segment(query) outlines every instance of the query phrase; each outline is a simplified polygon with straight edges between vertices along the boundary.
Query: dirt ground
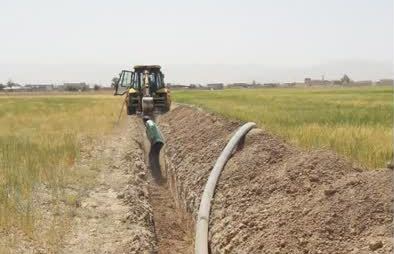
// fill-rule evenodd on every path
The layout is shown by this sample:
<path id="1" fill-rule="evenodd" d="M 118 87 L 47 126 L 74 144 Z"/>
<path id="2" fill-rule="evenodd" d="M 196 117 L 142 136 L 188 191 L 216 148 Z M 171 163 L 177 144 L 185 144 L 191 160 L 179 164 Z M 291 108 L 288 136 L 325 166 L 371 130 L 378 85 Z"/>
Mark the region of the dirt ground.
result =
<path id="1" fill-rule="evenodd" d="M 174 254 L 193 253 L 193 234 L 194 225 L 192 222 L 190 214 L 187 214 L 176 201 L 175 197 L 171 191 L 169 177 L 166 170 L 167 166 L 163 151 L 160 154 L 160 164 L 158 168 L 153 169 L 149 159 L 150 144 L 145 135 L 145 128 L 140 121 L 136 129 L 141 149 L 145 152 L 145 164 L 147 167 L 149 183 L 150 203 L 153 210 L 153 217 L 157 246 L 157 253 L 162 254 L 172 253 Z M 154 178 L 151 170 L 158 170 L 162 173 L 160 178 Z"/>
<path id="2" fill-rule="evenodd" d="M 114 130 L 113 134 L 91 144 L 84 144 L 81 149 L 81 157 L 71 170 L 85 179 L 70 183 L 64 191 L 63 196 L 55 207 L 52 199 L 45 188 L 36 194 L 40 196 L 36 203 L 37 208 L 43 215 L 36 227 L 41 231 L 36 233 L 37 237 L 31 238 L 20 232 L 0 232 L 0 253 L 160 253 L 192 253 L 193 243 L 193 226 L 189 215 L 182 210 L 170 191 L 166 173 L 160 181 L 154 180 L 150 172 L 148 154 L 150 146 L 145 136 L 145 131 L 141 119 L 136 117 L 130 117 Z M 162 156 L 163 164 L 163 172 L 165 172 L 165 160 Z"/>
<path id="3" fill-rule="evenodd" d="M 140 120 L 135 118 L 129 118 L 114 130 L 113 134 L 93 142 L 82 142 L 81 154 L 80 158 L 70 171 L 81 177 L 73 177 L 61 194 L 61 198 L 57 199 L 55 204 L 50 191 L 43 186 L 36 194 L 38 198 L 35 202 L 36 209 L 40 212 L 41 217 L 37 219 L 37 231 L 32 238 L 22 232 L 15 230 L 7 232 L 0 232 L 0 253 L 157 253 L 157 246 L 153 218 L 153 210 L 150 202 L 149 181 L 149 174 L 144 161 L 145 157 L 138 141 L 134 139 L 135 135 L 134 131 Z"/>
<path id="4" fill-rule="evenodd" d="M 80 206 L 77 210 L 71 232 L 65 242 L 61 253 L 153 253 L 156 249 L 156 244 L 154 232 L 152 207 L 149 201 L 149 195 L 147 171 L 144 162 L 144 155 L 139 146 L 138 142 L 132 138 L 136 123 L 136 119 L 127 119 L 129 120 L 119 133 L 115 135 L 100 147 L 96 147 L 91 156 L 96 158 L 100 156 L 105 163 L 99 171 L 96 185 L 81 201 Z"/>
<path id="5" fill-rule="evenodd" d="M 74 219 L 73 229 L 66 241 L 62 253 L 177 253 L 192 253 L 192 232 L 185 220 L 185 214 L 177 205 L 168 187 L 165 176 L 159 181 L 155 181 L 152 177 L 149 166 L 148 153 L 150 147 L 145 135 L 145 131 L 141 119 L 134 117 L 130 117 L 117 138 L 116 134 L 98 149 L 99 154 L 91 154 L 92 158 L 101 156 L 105 163 L 99 171 L 98 181 L 95 186 L 82 201 Z M 163 163 L 163 171 L 165 168 L 165 163 Z"/>
<path id="6" fill-rule="evenodd" d="M 156 237 L 157 237 L 157 249 L 159 254 L 164 254 L 171 253 L 178 254 L 193 253 L 193 228 L 188 224 L 186 216 L 181 209 L 177 208 L 175 201 L 168 188 L 167 184 L 164 183 L 160 185 L 154 183 L 150 185 L 150 199 L 153 210 L 153 214 Z"/>
<path id="7" fill-rule="evenodd" d="M 391 253 L 393 248 L 392 239 L 393 200 L 392 189 L 392 171 L 387 169 L 371 170 L 360 168 L 348 160 L 332 152 L 323 150 L 307 152 L 292 146 L 263 130 L 255 129 L 247 137 L 243 149 L 235 153 L 226 166 L 219 181 L 212 207 L 210 221 L 210 246 L 212 253 Z M 180 106 L 160 118 L 159 123 L 167 140 L 166 154 L 169 164 L 170 183 L 179 202 L 195 218 L 203 189 L 211 168 L 233 132 L 239 127 L 240 123 L 227 120 L 192 107 Z"/>

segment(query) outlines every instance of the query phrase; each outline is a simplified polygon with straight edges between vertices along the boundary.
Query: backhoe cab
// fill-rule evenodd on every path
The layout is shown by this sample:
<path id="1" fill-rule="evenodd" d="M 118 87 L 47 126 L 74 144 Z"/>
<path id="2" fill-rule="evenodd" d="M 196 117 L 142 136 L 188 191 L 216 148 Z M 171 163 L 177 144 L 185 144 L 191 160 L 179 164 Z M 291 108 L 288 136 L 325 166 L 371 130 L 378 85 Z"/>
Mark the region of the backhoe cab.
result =
<path id="1" fill-rule="evenodd" d="M 169 88 L 166 87 L 164 81 L 164 76 L 160 69 L 162 68 L 157 65 L 138 65 L 134 67 L 134 71 L 123 70 L 120 75 L 117 83 L 115 86 L 115 95 L 122 95 L 126 94 L 126 102 L 128 115 L 139 113 L 146 115 L 151 115 L 155 113 L 164 113 L 169 111 L 171 103 L 170 92 Z"/>

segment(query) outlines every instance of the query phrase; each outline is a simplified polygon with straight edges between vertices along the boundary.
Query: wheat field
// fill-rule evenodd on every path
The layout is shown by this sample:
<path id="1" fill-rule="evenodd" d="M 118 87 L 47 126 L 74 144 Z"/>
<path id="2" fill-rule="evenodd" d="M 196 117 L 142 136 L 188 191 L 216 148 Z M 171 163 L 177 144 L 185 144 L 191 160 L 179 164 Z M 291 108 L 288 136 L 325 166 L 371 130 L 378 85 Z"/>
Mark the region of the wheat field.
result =
<path id="1" fill-rule="evenodd" d="M 227 117 L 244 121 L 254 121 L 259 125 L 295 144 L 308 149 L 319 148 L 330 149 L 355 160 L 366 166 L 374 168 L 386 166 L 387 161 L 391 160 L 393 151 L 393 87 L 353 87 L 349 88 L 337 87 L 328 87 L 326 88 L 279 88 L 257 89 L 230 89 L 211 91 L 185 90 L 173 91 L 174 98 L 178 102 L 196 105 L 210 111 L 219 113 Z"/>
<path id="2" fill-rule="evenodd" d="M 72 174 L 69 170 L 77 159 L 79 155 L 80 143 L 82 139 L 94 139 L 108 133 L 113 127 L 117 120 L 121 104 L 120 98 L 107 95 L 89 95 L 43 96 L 6 96 L 0 97 L 0 230 L 7 230 L 11 228 L 16 228 L 27 234 L 33 235 L 35 220 L 39 215 L 35 213 L 34 202 L 36 191 L 43 185 L 52 190 L 54 198 L 58 198 L 61 191 L 65 184 L 65 179 Z"/>

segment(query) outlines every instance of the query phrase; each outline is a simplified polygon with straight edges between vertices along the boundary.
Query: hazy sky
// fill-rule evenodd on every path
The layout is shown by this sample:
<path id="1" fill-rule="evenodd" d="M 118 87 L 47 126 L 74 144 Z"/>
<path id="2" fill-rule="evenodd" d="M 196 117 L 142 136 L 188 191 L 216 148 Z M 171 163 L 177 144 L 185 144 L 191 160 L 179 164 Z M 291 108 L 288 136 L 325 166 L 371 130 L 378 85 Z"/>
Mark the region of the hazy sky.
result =
<path id="1" fill-rule="evenodd" d="M 172 82 L 247 81 L 254 79 L 261 81 L 288 81 L 292 79 L 301 79 L 305 76 L 326 74 L 329 78 L 346 72 L 358 79 L 392 77 L 393 43 L 393 0 L 245 0 L 187 1 L 183 0 L 149 1 L 114 0 L 110 1 L 70 0 L 65 1 L 47 0 L 0 0 L 0 83 L 10 78 L 18 82 L 48 82 L 81 81 L 107 83 L 118 70 L 142 63 L 163 65 L 167 80 Z"/>

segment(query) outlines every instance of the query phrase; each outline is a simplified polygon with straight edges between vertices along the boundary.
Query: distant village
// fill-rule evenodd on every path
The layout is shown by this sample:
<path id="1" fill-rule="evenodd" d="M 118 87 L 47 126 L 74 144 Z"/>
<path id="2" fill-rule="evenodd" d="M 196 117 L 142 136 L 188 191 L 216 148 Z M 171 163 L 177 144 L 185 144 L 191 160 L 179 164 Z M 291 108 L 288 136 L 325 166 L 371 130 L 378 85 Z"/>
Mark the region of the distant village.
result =
<path id="1" fill-rule="evenodd" d="M 58 91 L 81 92 L 93 90 L 93 91 L 104 90 L 113 90 L 113 87 L 107 87 L 95 84 L 89 86 L 86 82 L 70 83 L 64 83 L 60 85 L 50 84 L 28 84 L 22 85 L 17 83 L 10 80 L 5 84 L 0 84 L 0 92 L 41 92 Z"/>
<path id="2" fill-rule="evenodd" d="M 285 87 L 302 87 L 325 86 L 344 86 L 348 87 L 355 86 L 393 86 L 393 79 L 382 79 L 375 81 L 369 80 L 355 81 L 349 78 L 349 76 L 345 74 L 341 79 L 337 80 L 326 80 L 323 75 L 321 79 L 304 78 L 304 82 L 295 82 L 277 83 L 273 82 L 269 83 L 260 83 L 253 81 L 250 83 L 231 83 L 227 84 L 221 83 L 210 83 L 205 86 L 198 84 L 183 85 L 179 84 L 169 84 L 174 89 L 191 89 L 212 90 L 216 90 L 228 88 L 262 88 Z"/>
<path id="3" fill-rule="evenodd" d="M 368 80 L 355 81 L 345 74 L 341 79 L 335 80 L 326 80 L 323 75 L 321 79 L 305 78 L 303 82 L 295 82 L 277 83 L 273 82 L 269 83 L 260 83 L 253 81 L 250 83 L 231 83 L 227 84 L 223 83 L 209 83 L 205 85 L 197 84 L 188 84 L 190 85 L 168 83 L 167 85 L 173 89 L 189 89 L 212 90 L 219 90 L 229 88 L 263 88 L 286 87 L 311 87 L 318 86 L 322 87 L 337 86 L 347 87 L 356 86 L 393 86 L 393 79 L 381 79 L 376 81 Z M 64 83 L 60 85 L 50 84 L 29 84 L 21 85 L 10 80 L 5 84 L 0 84 L 0 92 L 42 92 L 57 91 L 82 92 L 86 91 L 113 90 L 113 82 L 110 87 L 108 86 L 104 86 L 96 84 L 92 84 L 88 85 L 86 82 L 68 83 Z"/>

